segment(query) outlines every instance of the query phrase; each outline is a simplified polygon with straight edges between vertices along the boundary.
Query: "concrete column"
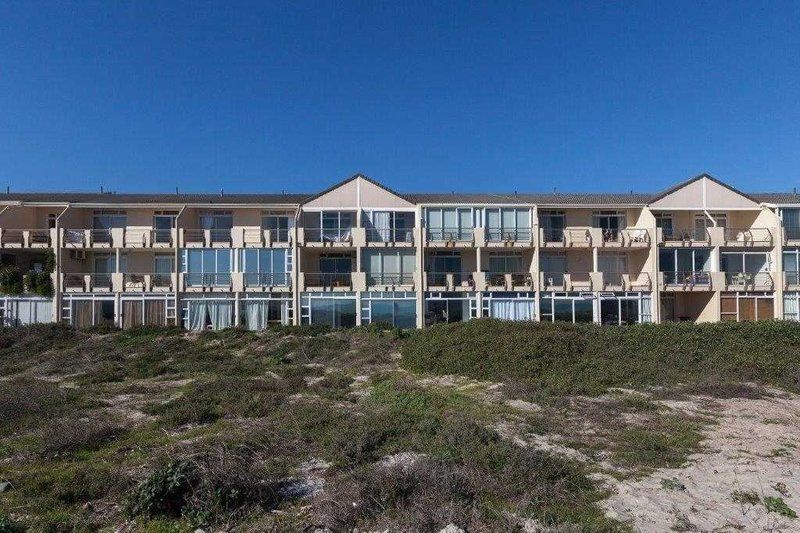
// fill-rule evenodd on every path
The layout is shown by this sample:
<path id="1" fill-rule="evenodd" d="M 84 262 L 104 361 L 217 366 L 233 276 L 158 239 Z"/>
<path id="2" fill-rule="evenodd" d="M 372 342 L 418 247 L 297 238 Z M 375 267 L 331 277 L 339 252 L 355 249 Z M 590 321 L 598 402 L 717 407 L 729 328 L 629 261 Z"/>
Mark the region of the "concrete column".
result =
<path id="1" fill-rule="evenodd" d="M 424 287 L 426 282 L 424 269 L 425 255 L 425 229 L 422 222 L 422 207 L 417 207 L 415 213 L 415 223 L 417 239 L 416 245 L 417 267 L 419 274 L 418 278 L 420 282 L 415 286 L 416 294 L 416 323 L 418 329 L 424 327 Z"/>
<path id="2" fill-rule="evenodd" d="M 594 272 L 598 272 L 599 270 L 599 250 L 597 247 L 593 247 L 592 250 L 592 264 L 593 262 L 592 271 Z"/>
<path id="3" fill-rule="evenodd" d="M 234 326 L 238 326 L 241 325 L 240 320 L 240 293 L 235 291 L 234 304 Z"/>

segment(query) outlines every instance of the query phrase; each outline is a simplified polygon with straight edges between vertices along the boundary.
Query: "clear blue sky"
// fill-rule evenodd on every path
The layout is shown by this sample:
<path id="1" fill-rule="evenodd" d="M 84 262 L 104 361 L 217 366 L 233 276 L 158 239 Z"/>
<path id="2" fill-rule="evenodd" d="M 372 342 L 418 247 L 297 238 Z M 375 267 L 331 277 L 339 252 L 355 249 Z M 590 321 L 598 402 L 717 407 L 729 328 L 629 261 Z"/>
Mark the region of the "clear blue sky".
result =
<path id="1" fill-rule="evenodd" d="M 748 191 L 789 190 L 800 182 L 800 1 L 695 2 L 322 2 L 24 2 L 0 0 L 0 186 L 19 190 L 99 190 L 100 185 L 118 191 L 216 191 L 223 186 L 227 192 L 316 191 L 359 171 L 401 191 L 568 191 L 572 190 L 657 191 L 704 170 Z"/>

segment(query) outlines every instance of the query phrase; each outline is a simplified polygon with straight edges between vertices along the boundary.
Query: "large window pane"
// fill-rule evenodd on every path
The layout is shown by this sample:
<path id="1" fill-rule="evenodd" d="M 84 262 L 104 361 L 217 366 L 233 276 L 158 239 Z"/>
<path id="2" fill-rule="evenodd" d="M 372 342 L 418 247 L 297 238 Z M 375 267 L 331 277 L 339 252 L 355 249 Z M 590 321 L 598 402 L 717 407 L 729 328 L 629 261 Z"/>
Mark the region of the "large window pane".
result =
<path id="1" fill-rule="evenodd" d="M 400 300 L 394 302 L 395 312 L 395 327 L 407 329 L 416 327 L 416 302 L 413 300 Z"/>
<path id="2" fill-rule="evenodd" d="M 573 303 L 571 299 L 554 299 L 554 318 L 556 321 L 573 322 L 573 309 L 572 307 Z"/>
<path id="3" fill-rule="evenodd" d="M 394 322 L 394 315 L 393 317 L 394 306 L 392 300 L 373 300 L 371 303 L 371 324 L 383 323 L 392 326 Z"/>
<path id="4" fill-rule="evenodd" d="M 593 310 L 593 301 L 588 299 L 577 299 L 574 301 L 575 311 L 575 322 L 579 322 L 590 323 L 594 321 Z"/>

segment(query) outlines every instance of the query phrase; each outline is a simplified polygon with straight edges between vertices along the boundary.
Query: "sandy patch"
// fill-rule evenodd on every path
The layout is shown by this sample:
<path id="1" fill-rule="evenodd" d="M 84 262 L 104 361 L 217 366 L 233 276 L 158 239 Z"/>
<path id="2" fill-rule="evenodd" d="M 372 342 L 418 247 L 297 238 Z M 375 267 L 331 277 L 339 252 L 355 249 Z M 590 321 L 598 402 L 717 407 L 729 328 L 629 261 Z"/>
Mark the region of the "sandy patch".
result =
<path id="1" fill-rule="evenodd" d="M 609 516 L 630 522 L 635 531 L 664 531 L 672 529 L 687 531 L 800 531 L 800 519 L 786 517 L 774 512 L 768 512 L 762 503 L 738 503 L 732 495 L 736 491 L 754 494 L 763 501 L 764 497 L 780 497 L 794 511 L 800 513 L 800 396 L 783 394 L 779 397 L 756 399 L 726 399 L 714 401 L 718 424 L 705 427 L 704 453 L 694 454 L 683 468 L 661 469 L 644 479 L 624 481 L 616 485 L 616 493 L 603 503 Z M 669 402 L 669 407 L 687 412 L 706 411 L 709 402 Z"/>

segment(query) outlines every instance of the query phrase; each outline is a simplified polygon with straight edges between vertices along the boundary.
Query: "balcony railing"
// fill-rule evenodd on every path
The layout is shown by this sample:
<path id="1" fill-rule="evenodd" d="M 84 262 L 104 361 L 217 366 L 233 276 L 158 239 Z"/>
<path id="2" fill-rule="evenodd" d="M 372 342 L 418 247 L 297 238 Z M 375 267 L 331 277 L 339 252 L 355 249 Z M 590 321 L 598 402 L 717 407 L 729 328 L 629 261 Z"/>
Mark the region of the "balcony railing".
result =
<path id="1" fill-rule="evenodd" d="M 559 243 L 563 244 L 565 240 L 565 233 L 563 228 L 542 228 L 542 238 L 544 243 L 549 243 L 554 244 Z"/>
<path id="2" fill-rule="evenodd" d="M 711 274 L 707 271 L 670 271 L 668 272 L 663 272 L 664 284 L 671 287 L 691 287 L 695 286 L 704 287 L 711 287 Z"/>
<path id="3" fill-rule="evenodd" d="M 113 242 L 112 230 L 110 229 L 91 229 L 90 231 L 91 245 L 106 245 L 111 246 Z"/>
<path id="4" fill-rule="evenodd" d="M 663 228 L 662 233 L 663 241 L 666 243 L 688 243 L 693 242 L 708 243 L 710 240 L 710 234 L 706 228 L 679 229 L 671 228 Z"/>
<path id="5" fill-rule="evenodd" d="M 243 228 L 243 241 L 245 245 L 256 245 L 261 246 L 265 244 L 265 238 L 271 243 L 290 243 L 290 229 L 273 229 L 251 228 Z"/>
<path id="6" fill-rule="evenodd" d="M 784 286 L 787 287 L 792 286 L 796 286 L 800 285 L 800 272 L 796 271 L 786 271 L 783 273 L 784 277 Z"/>
<path id="7" fill-rule="evenodd" d="M 444 242 L 459 241 L 463 242 L 472 241 L 474 236 L 474 228 L 448 228 L 427 228 L 427 240 L 433 242 Z"/>
<path id="8" fill-rule="evenodd" d="M 4 246 L 11 245 L 17 247 L 47 247 L 51 246 L 51 237 L 50 230 L 46 229 L 3 229 L 0 239 L 0 243 Z"/>
<path id="9" fill-rule="evenodd" d="M 328 288 L 341 287 L 352 287 L 352 273 L 305 273 L 304 275 L 306 287 L 324 287 Z"/>
<path id="10" fill-rule="evenodd" d="M 123 289 L 127 291 L 146 291 L 156 289 L 169 290 L 173 290 L 173 279 L 171 274 L 167 273 L 123 273 Z"/>
<path id="11" fill-rule="evenodd" d="M 528 287 L 533 285 L 532 277 L 530 272 L 486 272 L 486 284 L 490 286 L 506 287 L 509 283 L 511 286 Z"/>
<path id="12" fill-rule="evenodd" d="M 610 245 L 616 245 L 629 247 L 642 246 L 648 246 L 650 243 L 650 232 L 644 228 L 625 228 L 621 229 L 602 229 L 601 233 L 603 244 Z"/>
<path id="13" fill-rule="evenodd" d="M 446 287 L 448 284 L 448 278 L 451 277 L 454 286 L 463 286 L 465 285 L 474 286 L 474 281 L 472 273 L 466 272 L 427 272 L 426 277 L 427 283 L 429 286 Z"/>
<path id="14" fill-rule="evenodd" d="M 773 242 L 773 238 L 772 231 L 767 228 L 747 228 L 743 229 L 731 228 L 725 228 L 725 241 L 727 246 L 771 246 Z"/>
<path id="15" fill-rule="evenodd" d="M 231 283 L 231 273 L 186 273 L 184 276 L 185 283 L 187 287 L 230 287 Z"/>
<path id="16" fill-rule="evenodd" d="M 774 282 L 771 273 L 767 272 L 747 273 L 749 272 L 725 272 L 725 282 L 728 287 L 732 289 L 739 288 L 757 290 L 755 289 L 770 290 L 774 289 Z"/>
<path id="17" fill-rule="evenodd" d="M 617 289 L 621 290 L 625 290 L 625 274 L 621 272 L 602 272 L 603 275 L 602 279 L 605 290 Z"/>
<path id="18" fill-rule="evenodd" d="M 541 272 L 542 284 L 542 290 L 546 290 L 563 289 L 565 286 L 565 272 Z"/>
<path id="19" fill-rule="evenodd" d="M 530 242 L 532 239 L 532 228 L 519 228 L 509 229 L 493 228 L 489 227 L 486 231 L 487 240 L 491 242 Z"/>
<path id="20" fill-rule="evenodd" d="M 587 228 L 565 228 L 564 233 L 565 241 L 568 246 L 592 246 L 592 238 L 590 230 Z"/>
<path id="21" fill-rule="evenodd" d="M 413 228 L 367 228 L 366 233 L 366 238 L 368 242 L 380 242 L 409 243 L 413 242 Z"/>
<path id="22" fill-rule="evenodd" d="M 380 285 L 412 285 L 414 281 L 414 277 L 413 273 L 406 272 L 402 273 L 397 273 L 383 272 L 373 273 L 367 272 L 366 275 L 367 284 L 371 286 Z"/>
<path id="23" fill-rule="evenodd" d="M 592 290 L 593 286 L 591 273 L 587 272 L 571 272 L 567 274 L 567 279 L 569 287 L 569 290 Z"/>
<path id="24" fill-rule="evenodd" d="M 69 290 L 92 291 L 96 290 L 111 291 L 113 288 L 113 278 L 111 273 L 64 273 L 62 282 L 65 290 Z"/>
<path id="25" fill-rule="evenodd" d="M 310 242 L 348 243 L 352 242 L 352 228 L 304 228 L 305 239 Z"/>
<path id="26" fill-rule="evenodd" d="M 244 273 L 244 283 L 246 287 L 267 287 L 290 286 L 290 274 L 284 272 L 282 273 Z"/>
<path id="27" fill-rule="evenodd" d="M 198 244 L 205 247 L 205 230 L 201 229 L 186 229 L 183 231 L 185 243 L 190 244 Z"/>
<path id="28" fill-rule="evenodd" d="M 784 227 L 784 239 L 787 241 L 791 240 L 792 241 L 800 241 L 800 227 Z"/>
<path id="29" fill-rule="evenodd" d="M 159 245 L 172 247 L 174 245 L 172 237 L 174 232 L 170 229 L 154 229 L 150 231 L 150 239 L 151 245 L 157 246 Z"/>
<path id="30" fill-rule="evenodd" d="M 210 240 L 212 244 L 224 244 L 231 245 L 231 229 L 210 229 L 209 232 Z"/>

